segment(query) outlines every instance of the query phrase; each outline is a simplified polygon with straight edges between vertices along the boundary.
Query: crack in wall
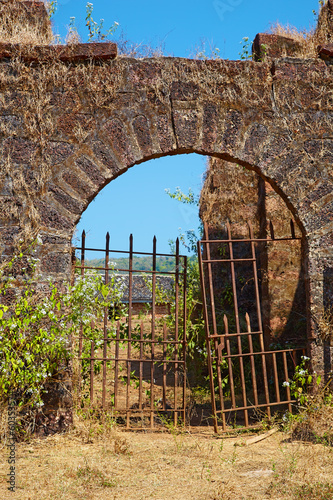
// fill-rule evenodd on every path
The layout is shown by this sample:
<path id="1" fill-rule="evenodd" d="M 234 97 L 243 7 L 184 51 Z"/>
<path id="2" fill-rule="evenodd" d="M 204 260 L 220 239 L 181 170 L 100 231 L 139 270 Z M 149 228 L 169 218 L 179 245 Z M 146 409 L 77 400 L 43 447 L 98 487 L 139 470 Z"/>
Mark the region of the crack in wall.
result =
<path id="1" fill-rule="evenodd" d="M 173 101 L 170 94 L 169 98 L 170 102 L 171 114 L 171 122 L 172 128 L 174 135 L 177 149 L 179 148 L 178 139 L 176 131 L 175 121 L 174 118 L 174 114 Z"/>

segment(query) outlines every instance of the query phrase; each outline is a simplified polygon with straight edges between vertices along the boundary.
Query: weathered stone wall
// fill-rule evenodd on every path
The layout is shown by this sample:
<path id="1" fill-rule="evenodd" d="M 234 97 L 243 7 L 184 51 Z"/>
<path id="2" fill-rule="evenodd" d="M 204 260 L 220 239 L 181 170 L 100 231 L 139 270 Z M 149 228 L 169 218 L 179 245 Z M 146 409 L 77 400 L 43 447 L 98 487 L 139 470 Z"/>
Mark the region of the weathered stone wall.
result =
<path id="1" fill-rule="evenodd" d="M 104 186 L 131 167 L 144 161 L 170 154 L 197 153 L 223 159 L 255 172 L 281 196 L 298 223 L 305 240 L 306 287 L 308 298 L 308 335 L 313 363 L 317 371 L 331 371 L 332 348 L 321 340 L 315 319 L 322 313 L 324 298 L 332 295 L 333 244 L 333 126 L 332 115 L 333 93 L 333 67 L 330 59 L 268 58 L 266 62 L 213 60 L 203 61 L 174 58 L 133 59 L 116 57 L 111 43 L 103 57 L 99 57 L 99 48 L 92 49 L 87 57 L 86 47 L 76 46 L 74 53 L 40 49 L 40 60 L 31 59 L 31 50 L 24 47 L 5 47 L 0 63 L 0 249 L 2 259 L 8 259 L 13 253 L 17 238 L 40 238 L 41 282 L 48 276 L 58 279 L 69 279 L 71 264 L 71 238 L 76 224 L 91 201 Z"/>
<path id="2" fill-rule="evenodd" d="M 280 196 L 274 191 L 270 185 L 254 172 L 249 171 L 238 165 L 214 158 L 209 161 L 205 182 L 201 193 L 200 204 L 200 216 L 208 225 L 212 237 L 226 237 L 224 228 L 227 221 L 231 223 L 233 238 L 245 238 L 249 236 L 247 222 L 251 221 L 255 238 L 266 238 L 269 233 L 269 222 L 273 221 L 275 237 L 280 238 L 291 237 L 290 220 L 294 217 Z M 304 267 L 302 261 L 302 245 L 300 240 L 275 242 L 257 245 L 259 279 L 261 290 L 263 325 L 267 345 L 277 341 L 284 341 L 295 344 L 300 341 L 306 342 L 306 298 L 304 282 Z M 238 286 L 238 303 L 243 314 L 249 313 L 252 322 L 256 320 L 257 314 L 254 298 L 252 265 L 238 264 L 237 270 L 243 280 Z M 227 269 L 220 267 L 220 279 L 222 287 L 231 280 Z M 248 245 L 242 245 L 243 254 L 237 257 L 249 258 Z M 295 227 L 296 237 L 301 237 L 301 231 Z M 210 251 L 214 252 L 215 244 Z"/>
<path id="3" fill-rule="evenodd" d="M 233 225 L 233 233 L 240 237 L 248 237 L 247 221 L 251 221 L 256 238 L 260 236 L 260 223 L 258 215 L 259 189 L 260 176 L 254 172 L 234 163 L 229 162 L 216 158 L 210 158 L 200 198 L 200 218 L 211 227 L 217 229 L 223 227 L 228 220 Z"/>

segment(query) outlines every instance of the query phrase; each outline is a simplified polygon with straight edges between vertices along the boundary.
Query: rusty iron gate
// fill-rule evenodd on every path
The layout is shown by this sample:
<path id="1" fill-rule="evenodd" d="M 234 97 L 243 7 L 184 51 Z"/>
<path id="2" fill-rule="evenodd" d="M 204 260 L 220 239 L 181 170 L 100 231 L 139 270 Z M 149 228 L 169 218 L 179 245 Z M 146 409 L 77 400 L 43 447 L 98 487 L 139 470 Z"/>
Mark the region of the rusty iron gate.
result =
<path id="1" fill-rule="evenodd" d="M 133 251 L 133 235 L 129 239 L 129 250 L 123 251 L 110 249 L 110 237 L 108 232 L 104 249 L 86 247 L 86 235 L 83 230 L 80 247 L 74 248 L 75 261 L 73 267 L 77 275 L 83 277 L 92 272 L 103 274 L 104 283 L 121 283 L 124 290 L 122 301 L 126 312 L 111 311 L 113 315 L 119 314 L 118 322 L 110 319 L 110 307 L 105 307 L 103 319 L 97 327 L 100 333 L 98 342 L 84 336 L 82 327 L 78 341 L 78 358 L 80 365 L 78 387 L 81 402 L 85 398 L 90 408 L 102 409 L 127 428 L 156 428 L 171 420 L 174 425 L 185 421 L 186 381 L 185 371 L 186 353 L 186 277 L 187 257 L 179 254 L 179 240 L 176 241 L 175 255 L 157 253 L 157 242 L 154 236 L 152 253 Z M 139 277 L 139 287 L 149 292 L 148 302 L 144 305 L 148 311 L 147 315 L 135 310 L 135 277 Z M 138 268 L 135 264 L 135 256 L 147 257 L 150 262 L 150 270 Z M 88 259 L 90 252 L 98 253 L 102 258 L 102 264 L 91 265 Z M 165 258 L 174 265 L 172 271 L 163 271 L 159 265 Z M 111 258 L 125 255 L 125 263 L 120 267 L 112 264 Z M 169 276 L 171 280 L 166 298 L 162 280 L 164 276 Z M 167 315 L 163 315 L 163 308 L 168 308 L 174 318 L 171 323 L 166 321 Z M 82 372 L 86 366 L 85 378 L 83 381 Z"/>
<path id="2" fill-rule="evenodd" d="M 265 341 L 263 328 L 257 263 L 256 246 L 279 241 L 297 240 L 294 224 L 291 220 L 291 237 L 275 238 L 273 224 L 270 222 L 270 237 L 255 239 L 252 224 L 248 223 L 249 237 L 242 239 L 232 238 L 231 227 L 228 223 L 222 239 L 210 239 L 207 223 L 204 227 L 204 237 L 198 244 L 198 253 L 204 311 L 212 410 L 215 431 L 227 429 L 227 425 L 236 421 L 246 428 L 250 426 L 250 418 L 264 410 L 270 418 L 272 409 L 287 407 L 291 413 L 293 400 L 287 381 L 292 376 L 295 366 L 306 352 L 304 347 L 271 349 Z M 238 294 L 239 281 L 236 277 L 238 265 L 251 265 L 255 306 L 255 314 L 239 313 Z M 216 266 L 225 266 L 230 282 L 231 311 L 219 310 L 216 303 L 217 288 L 221 287 L 221 283 L 216 283 Z M 241 246 L 247 247 L 247 255 L 234 249 Z"/>

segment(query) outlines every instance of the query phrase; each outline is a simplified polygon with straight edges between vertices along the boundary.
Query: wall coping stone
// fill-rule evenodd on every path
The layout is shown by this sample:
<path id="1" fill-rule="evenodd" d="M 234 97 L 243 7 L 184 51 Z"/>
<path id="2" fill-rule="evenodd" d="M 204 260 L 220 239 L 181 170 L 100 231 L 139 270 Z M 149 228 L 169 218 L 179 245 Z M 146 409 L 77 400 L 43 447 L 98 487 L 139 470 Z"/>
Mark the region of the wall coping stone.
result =
<path id="1" fill-rule="evenodd" d="M 0 43 L 0 59 L 10 59 L 19 56 L 26 62 L 45 62 L 45 61 L 57 59 L 64 62 L 72 62 L 88 60 L 109 60 L 117 58 L 117 44 L 110 42 L 91 42 L 89 43 L 84 43 L 69 45 L 30 46 L 19 44 Z"/>
<path id="2" fill-rule="evenodd" d="M 23 1 L 21 0 L 21 4 L 28 10 L 34 13 L 35 14 L 39 14 L 41 17 L 48 16 L 47 10 L 44 2 L 39 0 L 25 0 Z M 1 0 L 0 3 L 8 3 L 8 1 Z"/>
<path id="3" fill-rule="evenodd" d="M 301 44 L 297 41 L 292 38 L 286 37 L 280 35 L 263 33 L 258 33 L 254 39 L 252 48 L 252 52 L 254 56 L 254 60 L 257 61 L 263 60 L 266 57 L 274 58 L 278 58 L 286 56 L 297 56 L 301 48 Z M 263 44 L 266 48 L 262 49 Z"/>
<path id="4" fill-rule="evenodd" d="M 319 56 L 323 59 L 329 59 L 333 57 L 333 43 L 331 43 L 327 44 L 318 46 L 318 50 Z"/>

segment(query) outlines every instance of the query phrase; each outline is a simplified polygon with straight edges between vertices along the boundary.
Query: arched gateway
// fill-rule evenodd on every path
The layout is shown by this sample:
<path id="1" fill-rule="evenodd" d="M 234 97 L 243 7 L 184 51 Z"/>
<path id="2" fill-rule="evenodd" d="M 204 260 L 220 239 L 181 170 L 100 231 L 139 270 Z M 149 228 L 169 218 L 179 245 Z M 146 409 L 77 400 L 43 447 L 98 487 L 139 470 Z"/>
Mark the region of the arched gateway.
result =
<path id="1" fill-rule="evenodd" d="M 1 205 L 0 252 L 5 259 L 12 254 L 15 239 L 30 232 L 32 238 L 38 233 L 42 241 L 40 249 L 42 280 L 49 276 L 63 279 L 69 277 L 71 262 L 71 239 L 75 226 L 88 205 L 104 186 L 131 167 L 150 159 L 168 155 L 196 153 L 218 157 L 254 170 L 280 194 L 294 215 L 307 242 L 308 335 L 313 366 L 319 372 L 330 372 L 333 350 L 329 343 L 322 340 L 316 322 L 333 296 L 333 142 L 332 97 L 333 85 L 332 46 L 328 45 L 321 53 L 325 58 L 302 59 L 294 57 L 281 57 L 281 51 L 286 49 L 285 39 L 267 35 L 272 50 L 264 62 L 216 60 L 203 61 L 173 58 L 132 59 L 118 56 L 115 44 L 83 44 L 69 47 L 0 45 L 0 116 L 1 136 L 0 187 Z"/>

